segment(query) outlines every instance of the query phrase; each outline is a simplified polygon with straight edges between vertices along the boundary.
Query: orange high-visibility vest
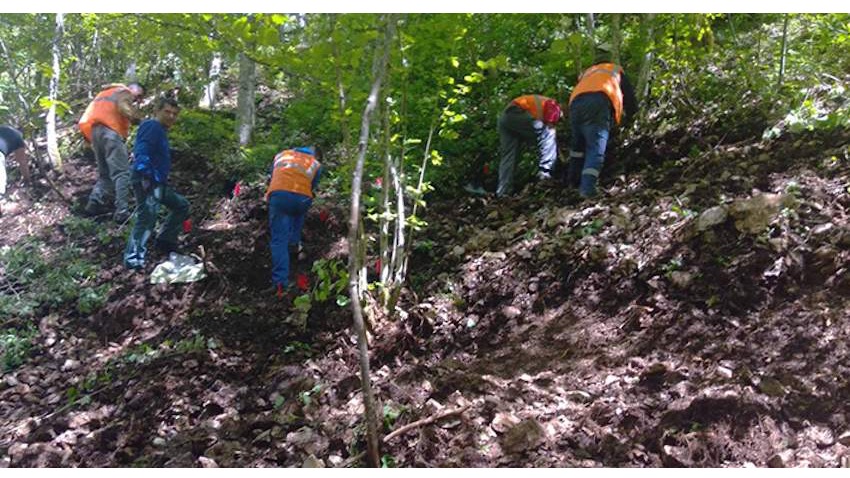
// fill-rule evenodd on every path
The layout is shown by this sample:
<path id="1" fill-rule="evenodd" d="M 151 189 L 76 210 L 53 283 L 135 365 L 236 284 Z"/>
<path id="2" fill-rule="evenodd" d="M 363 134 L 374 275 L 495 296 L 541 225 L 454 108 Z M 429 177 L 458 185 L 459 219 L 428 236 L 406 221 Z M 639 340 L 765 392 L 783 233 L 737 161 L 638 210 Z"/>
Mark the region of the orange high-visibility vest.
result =
<path id="1" fill-rule="evenodd" d="M 532 95 L 524 95 L 512 100 L 511 104 L 518 106 L 528 112 L 534 119 L 543 121 L 543 104 L 547 101 L 556 101 L 544 96 L 534 94 Z"/>
<path id="2" fill-rule="evenodd" d="M 273 191 L 288 191 L 313 198 L 312 182 L 318 172 L 321 165 L 313 155 L 293 150 L 284 150 L 275 157 L 272 177 L 266 192 L 266 200 Z"/>
<path id="3" fill-rule="evenodd" d="M 620 125 L 623 109 L 623 95 L 620 85 L 620 80 L 623 69 L 619 66 L 613 63 L 601 63 L 592 66 L 583 72 L 579 79 L 578 83 L 570 96 L 570 104 L 579 95 L 584 93 L 599 92 L 605 93 L 612 105 L 616 123 Z"/>
<path id="4" fill-rule="evenodd" d="M 118 108 L 118 97 L 123 92 L 131 92 L 125 85 L 116 85 L 105 90 L 98 94 L 92 102 L 87 107 L 78 124 L 81 132 L 88 142 L 91 142 L 91 133 L 94 125 L 99 124 L 106 126 L 126 139 L 129 133 L 130 121 Z"/>

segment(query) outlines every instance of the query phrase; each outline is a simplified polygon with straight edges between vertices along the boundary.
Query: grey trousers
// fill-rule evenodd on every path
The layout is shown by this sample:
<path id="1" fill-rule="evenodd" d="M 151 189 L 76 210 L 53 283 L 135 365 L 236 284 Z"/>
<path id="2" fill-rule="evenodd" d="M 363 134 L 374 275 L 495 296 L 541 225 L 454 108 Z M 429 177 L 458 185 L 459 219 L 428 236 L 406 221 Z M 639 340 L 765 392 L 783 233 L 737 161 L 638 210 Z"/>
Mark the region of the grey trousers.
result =
<path id="1" fill-rule="evenodd" d="M 533 119 L 526 111 L 512 104 L 499 116 L 498 127 L 500 139 L 500 154 L 499 177 L 497 196 L 504 196 L 512 193 L 514 172 L 519 152 L 520 142 L 535 142 L 538 150 L 539 170 L 552 173 L 557 157 L 557 152 L 555 128 Z"/>
<path id="2" fill-rule="evenodd" d="M 99 124 L 92 127 L 92 145 L 97 163 L 98 179 L 89 197 L 87 209 L 96 209 L 103 210 L 108 208 L 108 202 L 114 202 L 115 212 L 116 217 L 129 215 L 129 197 L 130 193 L 129 182 L 130 173 L 128 152 L 124 140 L 119 134 L 105 126 Z"/>

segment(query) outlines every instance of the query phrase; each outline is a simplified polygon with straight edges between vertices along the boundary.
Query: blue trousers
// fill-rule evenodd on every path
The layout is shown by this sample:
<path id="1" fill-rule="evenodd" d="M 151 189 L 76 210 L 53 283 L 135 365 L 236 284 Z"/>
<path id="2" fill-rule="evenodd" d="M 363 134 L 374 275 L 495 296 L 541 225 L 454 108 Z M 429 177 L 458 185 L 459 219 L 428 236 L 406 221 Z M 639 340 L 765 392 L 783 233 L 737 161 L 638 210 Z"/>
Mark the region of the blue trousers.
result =
<path id="1" fill-rule="evenodd" d="M 612 120 L 610 100 L 602 93 L 593 93 L 577 96 L 570 105 L 571 141 L 570 161 L 568 171 L 568 182 L 575 187 L 579 187 L 580 194 L 584 197 L 594 197 L 597 193 L 597 181 L 602 168 Z"/>
<path id="2" fill-rule="evenodd" d="M 306 213 L 312 204 L 312 199 L 307 196 L 286 191 L 274 191 L 269 198 L 269 224 L 271 232 L 272 280 L 275 285 L 289 286 L 289 245 L 301 243 L 301 233 Z"/>

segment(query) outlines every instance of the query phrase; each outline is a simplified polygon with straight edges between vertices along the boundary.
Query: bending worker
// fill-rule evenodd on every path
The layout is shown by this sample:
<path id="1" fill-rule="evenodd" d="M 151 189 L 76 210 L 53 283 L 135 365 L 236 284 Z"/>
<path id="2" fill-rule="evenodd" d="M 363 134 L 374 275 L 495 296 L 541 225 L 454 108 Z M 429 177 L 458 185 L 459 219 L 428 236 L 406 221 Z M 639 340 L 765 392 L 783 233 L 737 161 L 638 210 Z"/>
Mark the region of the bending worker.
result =
<path id="1" fill-rule="evenodd" d="M 269 222 L 271 233 L 272 277 L 278 298 L 283 298 L 289 285 L 290 248 L 295 249 L 296 254 L 301 248 L 301 233 L 306 213 L 312 204 L 312 199 L 321 175 L 321 164 L 317 159 L 321 153 L 313 147 L 301 147 L 280 152 L 274 159 L 271 177 L 265 196 L 269 203 Z"/>
<path id="2" fill-rule="evenodd" d="M 6 164 L 7 159 L 13 158 L 18 162 L 22 179 L 26 184 L 30 184 L 29 158 L 26 152 L 26 147 L 21 132 L 14 128 L 3 124 L 0 128 L 0 197 L 5 195 L 7 183 Z"/>
<path id="3" fill-rule="evenodd" d="M 512 100 L 499 117 L 498 126 L 500 141 L 500 160 L 497 196 L 502 197 L 512 193 L 513 176 L 519 152 L 519 144 L 524 141 L 535 141 L 538 149 L 538 179 L 545 180 L 551 179 L 557 156 L 555 125 L 561 118 L 561 110 L 557 100 L 539 95 L 525 95 Z"/>
<path id="4" fill-rule="evenodd" d="M 135 82 L 128 85 L 114 84 L 98 94 L 88 106 L 78 124 L 80 131 L 93 148 L 98 170 L 98 178 L 84 211 L 89 215 L 98 215 L 112 210 L 108 204 L 114 198 L 114 221 L 122 225 L 130 216 L 129 203 L 129 180 L 130 176 L 127 150 L 125 141 L 128 136 L 131 121 L 138 122 L 141 118 L 133 105 L 144 93 L 143 87 Z"/>
<path id="5" fill-rule="evenodd" d="M 568 168 L 568 182 L 574 187 L 578 187 L 582 197 L 594 197 L 597 193 L 597 181 L 603 165 L 606 148 L 613 123 L 619 125 L 625 115 L 633 119 L 638 107 L 633 88 L 629 82 L 622 67 L 611 62 L 606 46 L 598 47 L 594 64 L 580 75 L 579 80 L 570 97 L 569 110 L 571 129 L 571 141 L 570 162 Z"/>

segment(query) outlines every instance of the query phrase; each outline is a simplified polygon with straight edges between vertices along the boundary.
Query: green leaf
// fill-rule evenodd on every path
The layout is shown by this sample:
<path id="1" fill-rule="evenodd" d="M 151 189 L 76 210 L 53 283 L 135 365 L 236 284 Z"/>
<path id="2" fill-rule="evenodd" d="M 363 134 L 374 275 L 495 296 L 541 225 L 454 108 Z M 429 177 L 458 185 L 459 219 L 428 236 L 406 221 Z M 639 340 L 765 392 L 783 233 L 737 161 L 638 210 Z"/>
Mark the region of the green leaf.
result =
<path id="1" fill-rule="evenodd" d="M 293 304 L 297 310 L 303 313 L 307 313 L 311 309 L 312 303 L 311 299 L 310 294 L 304 294 L 297 297 L 293 302 Z"/>
<path id="2" fill-rule="evenodd" d="M 350 304 L 350 299 L 348 296 L 342 295 L 337 295 L 336 302 L 339 307 L 345 307 Z"/>

